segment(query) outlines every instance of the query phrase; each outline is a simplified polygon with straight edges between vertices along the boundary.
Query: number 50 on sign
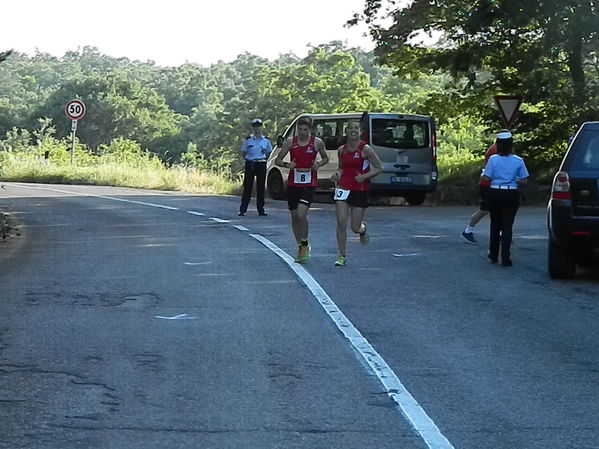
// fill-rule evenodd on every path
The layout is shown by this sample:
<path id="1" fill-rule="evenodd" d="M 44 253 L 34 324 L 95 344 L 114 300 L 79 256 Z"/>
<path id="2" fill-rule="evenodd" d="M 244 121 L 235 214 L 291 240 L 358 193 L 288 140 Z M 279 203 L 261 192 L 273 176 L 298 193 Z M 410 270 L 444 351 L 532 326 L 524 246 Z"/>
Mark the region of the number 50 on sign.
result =
<path id="1" fill-rule="evenodd" d="M 82 118 L 85 114 L 86 109 L 85 105 L 82 101 L 78 100 L 71 100 L 66 104 L 65 108 L 65 112 L 68 118 L 72 120 L 78 120 Z"/>

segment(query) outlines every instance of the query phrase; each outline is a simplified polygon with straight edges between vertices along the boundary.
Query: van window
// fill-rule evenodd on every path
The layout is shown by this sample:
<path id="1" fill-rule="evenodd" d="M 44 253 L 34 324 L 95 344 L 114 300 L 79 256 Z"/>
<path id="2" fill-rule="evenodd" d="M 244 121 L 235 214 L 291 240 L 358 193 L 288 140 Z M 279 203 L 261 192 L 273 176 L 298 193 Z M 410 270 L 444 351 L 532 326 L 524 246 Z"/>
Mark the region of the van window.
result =
<path id="1" fill-rule="evenodd" d="M 340 132 L 339 125 L 338 121 L 334 120 L 320 120 L 314 122 L 313 129 L 313 134 L 318 137 L 319 137 L 324 141 L 326 150 L 333 151 L 337 149 L 339 145 L 339 140 Z"/>
<path id="2" fill-rule="evenodd" d="M 372 134 L 372 141 L 374 145 L 392 148 L 402 149 L 415 148 L 426 148 L 430 146 L 429 141 L 429 129 L 428 122 L 420 120 L 384 119 L 373 119 L 371 124 Z"/>

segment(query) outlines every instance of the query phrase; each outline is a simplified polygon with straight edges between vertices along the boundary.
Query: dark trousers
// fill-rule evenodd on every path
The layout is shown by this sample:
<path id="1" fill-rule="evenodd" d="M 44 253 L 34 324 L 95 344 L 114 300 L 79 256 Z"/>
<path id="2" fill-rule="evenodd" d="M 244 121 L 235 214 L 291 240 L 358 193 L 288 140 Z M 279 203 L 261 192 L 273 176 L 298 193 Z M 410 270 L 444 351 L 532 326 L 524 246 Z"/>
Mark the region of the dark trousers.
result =
<path id="1" fill-rule="evenodd" d="M 256 199 L 257 209 L 259 213 L 264 213 L 265 195 L 266 163 L 267 162 L 254 162 L 246 160 L 245 165 L 242 198 L 240 208 L 240 212 L 245 213 L 250 202 L 254 182 L 254 178 L 256 178 Z"/>
<path id="2" fill-rule="evenodd" d="M 520 192 L 517 190 L 511 190 L 489 189 L 490 236 L 489 257 L 495 260 L 498 259 L 500 245 L 501 247 L 501 256 L 502 264 L 510 259 L 510 248 L 512 240 L 512 229 L 515 218 L 520 202 Z"/>

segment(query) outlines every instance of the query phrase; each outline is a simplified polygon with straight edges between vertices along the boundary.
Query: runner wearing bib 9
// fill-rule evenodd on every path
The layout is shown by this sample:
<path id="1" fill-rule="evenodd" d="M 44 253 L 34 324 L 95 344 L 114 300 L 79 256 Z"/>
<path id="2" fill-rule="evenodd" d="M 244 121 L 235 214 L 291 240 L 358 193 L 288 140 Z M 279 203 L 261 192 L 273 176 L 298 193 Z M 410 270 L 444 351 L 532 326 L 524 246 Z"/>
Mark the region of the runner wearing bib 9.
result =
<path id="1" fill-rule="evenodd" d="M 332 178 L 337 184 L 334 196 L 336 207 L 337 228 L 336 233 L 339 253 L 335 266 L 344 266 L 346 262 L 346 255 L 347 227 L 348 215 L 351 215 L 351 228 L 353 232 L 359 235 L 361 244 L 365 245 L 370 241 L 366 225 L 363 221 L 365 210 L 369 204 L 369 179 L 382 172 L 382 163 L 372 148 L 365 142 L 360 139 L 360 124 L 358 120 L 352 120 L 348 122 L 346 131 L 347 137 L 347 143 L 338 149 L 338 158 L 339 162 L 338 171 Z"/>
<path id="2" fill-rule="evenodd" d="M 289 138 L 285 141 L 280 152 L 275 160 L 276 165 L 290 169 L 287 185 L 288 206 L 291 215 L 292 229 L 299 248 L 294 262 L 304 263 L 310 259 L 310 247 L 308 242 L 309 226 L 307 218 L 307 214 L 314 197 L 314 191 L 317 186 L 317 170 L 329 161 L 323 140 L 309 134 L 312 127 L 312 120 L 308 117 L 303 117 L 298 120 L 297 131 L 297 136 Z M 282 161 L 289 152 L 291 162 Z M 318 154 L 322 157 L 320 161 L 316 160 Z"/>

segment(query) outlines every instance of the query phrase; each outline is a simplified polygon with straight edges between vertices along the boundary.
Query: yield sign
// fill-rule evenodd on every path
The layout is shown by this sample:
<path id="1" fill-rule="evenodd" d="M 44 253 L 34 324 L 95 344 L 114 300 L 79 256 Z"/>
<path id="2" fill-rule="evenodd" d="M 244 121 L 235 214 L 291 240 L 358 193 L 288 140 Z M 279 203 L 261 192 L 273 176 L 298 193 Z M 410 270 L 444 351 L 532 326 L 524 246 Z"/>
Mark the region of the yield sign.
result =
<path id="1" fill-rule="evenodd" d="M 514 121 L 517 115 L 520 105 L 522 101 L 522 96 L 497 95 L 499 96 L 494 96 L 494 100 L 499 111 L 502 119 L 507 128 L 510 128 Z"/>

